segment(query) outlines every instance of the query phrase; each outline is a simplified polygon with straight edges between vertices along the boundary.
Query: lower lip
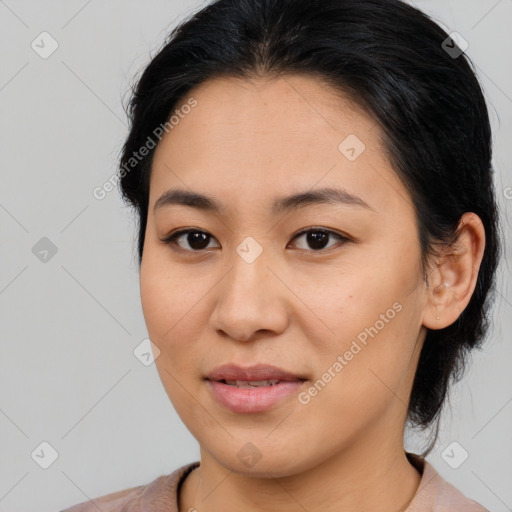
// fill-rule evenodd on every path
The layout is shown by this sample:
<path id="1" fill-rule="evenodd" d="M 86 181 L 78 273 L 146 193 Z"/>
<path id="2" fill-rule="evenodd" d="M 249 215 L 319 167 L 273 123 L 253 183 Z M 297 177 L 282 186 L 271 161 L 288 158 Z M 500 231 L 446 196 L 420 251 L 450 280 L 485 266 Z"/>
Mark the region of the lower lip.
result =
<path id="1" fill-rule="evenodd" d="M 272 386 L 265 386 L 250 388 L 240 388 L 217 381 L 206 380 L 216 400 L 222 405 L 234 412 L 239 413 L 250 413 L 266 411 L 274 406 L 281 401 L 290 396 L 297 393 L 303 385 L 305 381 L 284 381 Z"/>

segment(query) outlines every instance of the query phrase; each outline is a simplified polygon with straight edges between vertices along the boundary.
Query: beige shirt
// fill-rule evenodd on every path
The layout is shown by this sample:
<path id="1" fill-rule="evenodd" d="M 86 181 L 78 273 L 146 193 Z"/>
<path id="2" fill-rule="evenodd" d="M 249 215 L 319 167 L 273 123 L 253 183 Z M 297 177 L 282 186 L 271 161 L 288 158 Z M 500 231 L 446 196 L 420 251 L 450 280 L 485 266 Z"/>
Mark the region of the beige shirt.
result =
<path id="1" fill-rule="evenodd" d="M 59 512 L 125 512 L 179 512 L 178 505 L 178 495 L 181 484 L 192 470 L 199 466 L 200 462 L 194 462 L 179 468 L 169 475 L 163 475 L 148 484 L 130 488 L 102 496 L 95 499 L 77 504 Z M 466 497 L 458 490 L 441 477 L 430 463 L 416 454 L 407 453 L 409 459 L 422 475 L 418 489 L 407 509 L 403 512 L 490 512 L 476 502 Z"/>

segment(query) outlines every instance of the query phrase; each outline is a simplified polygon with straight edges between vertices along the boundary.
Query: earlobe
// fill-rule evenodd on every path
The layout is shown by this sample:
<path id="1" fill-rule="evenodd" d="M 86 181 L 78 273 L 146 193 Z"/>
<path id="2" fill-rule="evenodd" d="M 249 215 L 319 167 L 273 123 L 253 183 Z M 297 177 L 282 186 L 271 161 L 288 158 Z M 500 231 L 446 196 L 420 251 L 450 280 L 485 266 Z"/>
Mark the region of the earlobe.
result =
<path id="1" fill-rule="evenodd" d="M 479 270 L 483 256 L 485 245 L 485 231 L 480 218 L 471 211 L 463 215 L 459 223 L 457 240 L 451 246 L 443 249 L 437 259 L 434 270 L 431 275 L 433 286 L 427 289 L 428 297 L 427 306 L 424 313 L 423 324 L 427 328 L 435 330 L 447 327 L 456 321 L 468 304 L 475 289 Z"/>

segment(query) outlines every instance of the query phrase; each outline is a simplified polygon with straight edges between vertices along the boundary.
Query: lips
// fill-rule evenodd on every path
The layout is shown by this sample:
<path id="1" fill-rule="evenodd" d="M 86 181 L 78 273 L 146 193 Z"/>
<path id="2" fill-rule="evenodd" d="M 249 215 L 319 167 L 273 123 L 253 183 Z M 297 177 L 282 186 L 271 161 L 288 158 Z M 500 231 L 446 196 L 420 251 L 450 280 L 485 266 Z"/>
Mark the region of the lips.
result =
<path id="1" fill-rule="evenodd" d="M 207 380 L 222 382 L 232 385 L 251 387 L 265 385 L 274 385 L 283 381 L 302 381 L 307 380 L 305 376 L 293 373 L 272 365 L 260 364 L 245 367 L 231 363 L 217 367 L 204 378 Z M 263 381 L 271 381 L 269 382 L 261 382 Z"/>
<path id="2" fill-rule="evenodd" d="M 246 414 L 261 413 L 269 411 L 277 407 L 287 401 L 290 402 L 300 391 L 305 384 L 304 380 L 279 381 L 277 384 L 269 386 L 265 385 L 249 386 L 241 387 L 243 386 L 225 384 L 221 381 L 210 380 L 206 379 L 205 382 L 213 399 L 223 408 L 237 414 Z M 246 381 L 236 381 L 239 382 L 248 382 Z M 257 381 L 261 383 L 266 381 Z"/>

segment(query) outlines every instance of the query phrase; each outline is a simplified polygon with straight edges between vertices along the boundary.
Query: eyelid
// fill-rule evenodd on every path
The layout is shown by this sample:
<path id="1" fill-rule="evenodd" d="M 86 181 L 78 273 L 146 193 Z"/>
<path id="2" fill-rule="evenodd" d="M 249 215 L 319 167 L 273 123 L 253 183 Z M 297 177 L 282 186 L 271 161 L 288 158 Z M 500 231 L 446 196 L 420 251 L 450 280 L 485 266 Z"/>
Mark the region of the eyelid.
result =
<path id="1" fill-rule="evenodd" d="M 292 240 L 301 235 L 310 232 L 323 232 L 334 235 L 337 237 L 347 240 L 352 240 L 352 238 L 345 234 L 332 229 L 321 226 L 315 225 L 303 228 L 293 235 L 292 236 Z"/>
<path id="2" fill-rule="evenodd" d="M 159 239 L 165 244 L 171 246 L 172 250 L 179 252 L 194 253 L 198 254 L 198 255 L 206 252 L 206 249 L 198 250 L 196 251 L 192 250 L 184 249 L 178 246 L 175 240 L 181 236 L 191 232 L 194 233 L 200 233 L 208 235 L 213 239 L 216 239 L 209 233 L 199 228 L 186 228 L 182 229 L 179 229 L 164 237 Z"/>
<path id="3" fill-rule="evenodd" d="M 299 249 L 300 251 L 304 251 L 310 254 L 316 254 L 321 255 L 329 252 L 341 244 L 342 245 L 354 241 L 351 237 L 331 229 L 319 226 L 309 226 L 311 227 L 303 228 L 291 237 L 291 241 L 310 232 L 324 232 L 338 239 L 339 243 L 325 249 L 313 250 L 303 249 Z M 184 228 L 173 232 L 160 240 L 167 245 L 171 246 L 172 250 L 178 252 L 194 254 L 198 255 L 207 253 L 209 249 L 192 250 L 184 249 L 177 245 L 178 244 L 174 241 L 181 236 L 191 232 L 209 235 L 211 239 L 216 239 L 214 236 L 200 228 Z"/>
<path id="4" fill-rule="evenodd" d="M 343 234 L 331 229 L 319 226 L 312 226 L 310 227 L 304 228 L 299 231 L 294 235 L 292 237 L 291 241 L 310 232 L 321 232 L 329 234 L 333 237 L 338 239 L 338 243 L 324 249 L 315 250 L 303 249 L 297 249 L 312 255 L 317 255 L 319 256 L 327 254 L 345 244 L 353 241 L 353 239 L 347 235 Z"/>

